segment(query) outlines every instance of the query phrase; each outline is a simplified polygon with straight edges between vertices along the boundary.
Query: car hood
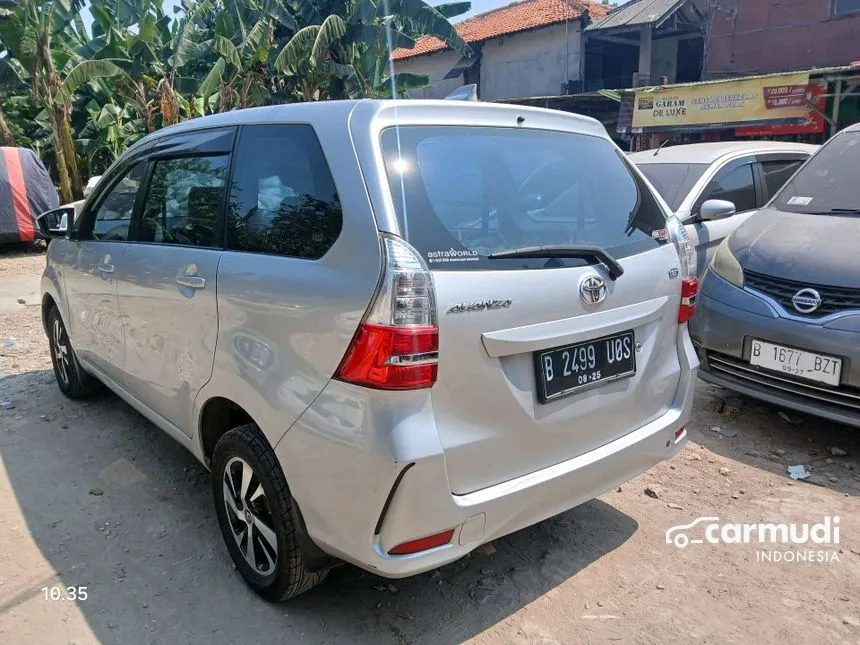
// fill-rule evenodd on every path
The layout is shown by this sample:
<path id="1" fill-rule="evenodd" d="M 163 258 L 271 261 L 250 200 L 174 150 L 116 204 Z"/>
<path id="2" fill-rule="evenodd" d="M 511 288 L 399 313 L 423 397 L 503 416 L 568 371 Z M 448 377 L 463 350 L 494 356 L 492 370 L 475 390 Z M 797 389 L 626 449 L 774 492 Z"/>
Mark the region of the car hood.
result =
<path id="1" fill-rule="evenodd" d="M 731 250 L 744 270 L 795 281 L 813 284 L 860 288 L 860 255 L 857 251 L 857 241 L 860 237 L 860 217 L 852 216 L 814 215 L 783 211 L 773 208 L 766 208 L 756 213 L 740 226 L 731 237 Z"/>

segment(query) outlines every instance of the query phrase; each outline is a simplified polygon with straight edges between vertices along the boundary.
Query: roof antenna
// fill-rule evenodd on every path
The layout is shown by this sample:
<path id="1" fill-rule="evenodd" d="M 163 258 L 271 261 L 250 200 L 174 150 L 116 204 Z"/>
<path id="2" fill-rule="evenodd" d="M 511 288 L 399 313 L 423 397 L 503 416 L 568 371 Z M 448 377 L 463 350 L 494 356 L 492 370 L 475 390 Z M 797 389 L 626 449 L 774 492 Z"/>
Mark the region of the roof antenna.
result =
<path id="1" fill-rule="evenodd" d="M 478 101 L 477 90 L 477 84 L 468 84 L 456 89 L 446 96 L 445 99 L 446 100 Z"/>
<path id="2" fill-rule="evenodd" d="M 667 137 L 658 147 L 655 151 L 653 156 L 657 156 L 662 148 L 671 140 Z"/>

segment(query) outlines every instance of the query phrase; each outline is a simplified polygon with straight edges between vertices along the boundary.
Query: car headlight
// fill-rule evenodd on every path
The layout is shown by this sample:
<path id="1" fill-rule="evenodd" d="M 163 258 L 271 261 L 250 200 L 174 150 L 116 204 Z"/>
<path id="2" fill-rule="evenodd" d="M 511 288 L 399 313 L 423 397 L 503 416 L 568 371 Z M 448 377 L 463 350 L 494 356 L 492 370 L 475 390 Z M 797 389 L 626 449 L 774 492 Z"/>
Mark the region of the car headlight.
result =
<path id="1" fill-rule="evenodd" d="M 737 287 L 742 288 L 744 284 L 744 277 L 743 270 L 740 264 L 732 253 L 729 244 L 728 236 L 719 246 L 711 262 L 710 269 L 725 280 Z"/>

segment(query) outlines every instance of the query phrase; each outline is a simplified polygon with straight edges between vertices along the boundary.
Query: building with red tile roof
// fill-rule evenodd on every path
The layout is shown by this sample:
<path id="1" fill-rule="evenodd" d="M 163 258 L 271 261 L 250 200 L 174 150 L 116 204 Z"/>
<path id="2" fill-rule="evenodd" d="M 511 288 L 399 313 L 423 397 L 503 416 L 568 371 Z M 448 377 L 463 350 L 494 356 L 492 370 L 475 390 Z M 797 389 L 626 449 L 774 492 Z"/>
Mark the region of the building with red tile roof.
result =
<path id="1" fill-rule="evenodd" d="M 605 17 L 611 8 L 594 0 L 524 0 L 474 16 L 455 25 L 456 30 L 472 50 L 470 56 L 463 56 L 435 37 L 420 37 L 411 49 L 396 49 L 392 55 L 396 71 L 428 75 L 432 83 L 427 89 L 410 92 L 415 98 L 441 98 L 464 84 L 477 84 L 480 98 L 484 100 L 567 94 L 574 88 L 581 75 L 582 55 L 582 32 L 592 21 Z"/>
<path id="2" fill-rule="evenodd" d="M 457 33 L 469 44 L 480 43 L 487 40 L 579 19 L 585 14 L 593 19 L 605 16 L 611 8 L 607 5 L 589 0 L 523 0 L 472 17 L 455 25 Z M 412 49 L 396 49 L 392 56 L 395 61 L 442 51 L 448 48 L 447 44 L 437 38 L 428 36 L 418 39 Z"/>

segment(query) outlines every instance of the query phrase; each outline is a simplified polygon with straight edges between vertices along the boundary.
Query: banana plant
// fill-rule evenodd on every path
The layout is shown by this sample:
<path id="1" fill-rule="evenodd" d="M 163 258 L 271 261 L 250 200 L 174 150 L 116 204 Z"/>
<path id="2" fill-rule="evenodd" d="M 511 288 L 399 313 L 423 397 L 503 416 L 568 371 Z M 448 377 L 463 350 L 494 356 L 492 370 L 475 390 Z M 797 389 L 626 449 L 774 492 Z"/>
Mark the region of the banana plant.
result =
<path id="1" fill-rule="evenodd" d="M 134 109 L 128 106 L 123 107 L 112 102 L 101 106 L 94 101 L 90 101 L 86 107 L 88 118 L 86 126 L 80 131 L 77 143 L 87 156 L 89 165 L 92 170 L 105 170 L 129 146 L 146 133 L 145 125 Z"/>
<path id="2" fill-rule="evenodd" d="M 81 176 L 70 125 L 71 97 L 80 87 L 97 79 L 121 74 L 122 70 L 110 60 L 89 60 L 75 62 L 67 49 L 53 47 L 55 42 L 62 45 L 68 41 L 68 29 L 84 6 L 84 0 L 0 0 L 0 35 L 9 55 L 17 59 L 29 74 L 27 81 L 34 102 L 49 114 L 60 183 L 60 194 L 64 201 L 79 199 L 83 194 Z"/>
<path id="3" fill-rule="evenodd" d="M 471 2 L 459 2 L 434 7 L 421 0 L 331 0 L 324 4 L 324 12 L 313 0 L 297 0 L 298 11 L 318 21 L 302 28 L 284 45 L 275 60 L 275 68 L 282 74 L 307 80 L 309 71 L 316 87 L 303 88 L 301 93 L 304 100 L 310 100 L 320 92 L 326 78 L 331 98 L 396 96 L 406 90 L 426 86 L 430 81 L 426 75 L 396 74 L 390 55 L 395 48 L 412 48 L 417 38 L 425 35 L 434 36 L 444 41 L 454 50 L 466 54 L 471 51 L 447 19 L 469 10 Z"/>
<path id="4" fill-rule="evenodd" d="M 212 107 L 213 98 L 217 93 L 217 110 L 222 111 L 265 104 L 269 101 L 277 83 L 272 74 L 269 63 L 272 52 L 278 38 L 282 39 L 294 33 L 298 27 L 298 23 L 282 0 L 223 0 L 224 11 L 214 22 L 214 50 L 219 56 L 201 84 L 197 94 L 204 99 L 204 106 Z"/>

